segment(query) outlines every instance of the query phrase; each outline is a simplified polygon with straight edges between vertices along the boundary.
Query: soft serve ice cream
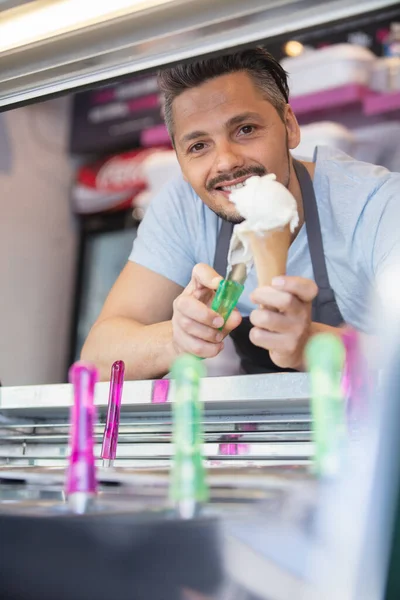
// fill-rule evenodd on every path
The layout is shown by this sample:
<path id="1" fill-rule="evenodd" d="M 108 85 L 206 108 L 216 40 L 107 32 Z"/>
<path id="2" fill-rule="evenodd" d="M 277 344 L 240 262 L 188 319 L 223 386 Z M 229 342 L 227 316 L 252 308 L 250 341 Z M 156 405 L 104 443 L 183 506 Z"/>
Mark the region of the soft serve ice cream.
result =
<path id="1" fill-rule="evenodd" d="M 228 258 L 228 273 L 235 264 L 245 263 L 248 271 L 254 260 L 260 285 L 269 285 L 272 277 L 285 273 L 287 254 L 292 234 L 298 225 L 299 219 L 296 200 L 288 189 L 277 181 L 275 174 L 269 174 L 261 177 L 254 176 L 247 179 L 242 187 L 233 190 L 230 195 L 230 201 L 234 203 L 239 213 L 245 219 L 242 223 L 235 226 L 231 240 Z"/>

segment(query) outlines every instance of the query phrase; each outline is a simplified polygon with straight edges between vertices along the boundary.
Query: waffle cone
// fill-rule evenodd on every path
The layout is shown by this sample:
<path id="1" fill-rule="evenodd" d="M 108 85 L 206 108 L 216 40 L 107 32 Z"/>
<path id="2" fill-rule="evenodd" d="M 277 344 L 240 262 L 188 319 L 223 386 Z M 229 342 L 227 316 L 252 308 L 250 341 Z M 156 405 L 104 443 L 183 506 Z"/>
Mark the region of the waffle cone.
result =
<path id="1" fill-rule="evenodd" d="M 272 230 L 261 233 L 250 233 L 249 236 L 259 286 L 270 286 L 273 278 L 281 275 L 285 275 L 287 259 L 291 238 L 291 234 L 289 224 L 285 228 Z"/>

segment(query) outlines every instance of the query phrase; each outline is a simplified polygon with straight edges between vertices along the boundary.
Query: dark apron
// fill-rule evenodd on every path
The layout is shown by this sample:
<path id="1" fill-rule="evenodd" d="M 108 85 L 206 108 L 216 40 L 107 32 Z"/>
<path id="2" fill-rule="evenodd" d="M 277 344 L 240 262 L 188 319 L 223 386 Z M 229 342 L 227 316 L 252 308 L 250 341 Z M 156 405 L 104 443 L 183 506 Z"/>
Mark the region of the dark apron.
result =
<path id="1" fill-rule="evenodd" d="M 312 180 L 306 168 L 301 162 L 293 160 L 294 168 L 300 185 L 303 201 L 304 217 L 309 249 L 314 276 L 319 292 L 312 305 L 312 320 L 330 326 L 337 327 L 343 324 L 344 320 L 337 305 L 334 292 L 330 285 L 325 259 L 318 210 Z M 248 317 L 244 317 L 240 326 L 230 333 L 241 362 L 242 371 L 249 374 L 260 373 L 268 373 L 288 371 L 292 369 L 283 369 L 275 365 L 270 358 L 269 351 L 260 348 L 252 344 L 249 338 L 249 334 L 252 326 Z M 217 241 L 214 263 L 214 268 L 220 275 L 225 275 L 227 270 L 228 252 L 233 229 L 233 223 L 223 220 Z"/>

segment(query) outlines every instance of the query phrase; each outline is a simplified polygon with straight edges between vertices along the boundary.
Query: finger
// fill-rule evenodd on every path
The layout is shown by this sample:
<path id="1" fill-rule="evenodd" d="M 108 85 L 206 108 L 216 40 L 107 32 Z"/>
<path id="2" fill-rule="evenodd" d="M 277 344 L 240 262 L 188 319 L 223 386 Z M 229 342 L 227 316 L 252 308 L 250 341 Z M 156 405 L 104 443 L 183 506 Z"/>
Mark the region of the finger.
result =
<path id="1" fill-rule="evenodd" d="M 192 281 L 196 290 L 200 287 L 204 287 L 209 289 L 216 290 L 219 284 L 223 277 L 218 274 L 213 268 L 208 265 L 203 263 L 199 263 L 193 268 L 192 275 Z"/>
<path id="2" fill-rule="evenodd" d="M 198 300 L 200 300 L 202 303 L 207 304 L 211 303 L 211 302 L 215 295 L 214 291 L 207 288 L 201 287 L 200 287 L 196 289 L 195 288 L 191 295 Z"/>
<path id="3" fill-rule="evenodd" d="M 213 358 L 220 353 L 224 346 L 223 341 L 219 344 L 212 343 L 193 337 L 178 327 L 176 333 L 176 337 L 180 348 L 187 353 L 192 354 L 200 358 Z"/>
<path id="4" fill-rule="evenodd" d="M 293 328 L 293 320 L 289 318 L 285 315 L 278 312 L 272 311 L 264 308 L 253 310 L 250 316 L 250 321 L 255 327 L 266 330 L 270 332 L 274 332 L 283 333 L 289 331 Z"/>
<path id="5" fill-rule="evenodd" d="M 256 304 L 285 313 L 291 312 L 295 313 L 299 312 L 302 307 L 300 300 L 293 294 L 273 288 L 269 286 L 256 288 L 251 295 L 251 301 Z"/>
<path id="6" fill-rule="evenodd" d="M 272 279 L 272 287 L 275 289 L 284 291 L 294 295 L 303 302 L 310 302 L 318 295 L 318 287 L 314 281 L 305 278 L 293 276 L 283 276 Z"/>
<path id="7" fill-rule="evenodd" d="M 201 340 L 213 343 L 221 343 L 224 337 L 224 333 L 218 329 L 204 325 L 196 321 L 185 316 L 179 315 L 176 322 L 179 328 L 186 333 Z"/>
<path id="8" fill-rule="evenodd" d="M 242 317 L 238 310 L 236 309 L 235 309 L 227 320 L 223 329 L 224 336 L 228 335 L 228 334 L 239 326 L 242 321 Z"/>
<path id="9" fill-rule="evenodd" d="M 191 319 L 205 325 L 218 329 L 224 325 L 224 321 L 222 317 L 203 303 L 192 296 L 180 295 L 174 303 L 174 309 L 184 317 Z"/>
<path id="10" fill-rule="evenodd" d="M 263 348 L 272 352 L 282 353 L 290 355 L 296 351 L 296 342 L 290 334 L 282 334 L 268 331 L 255 327 L 253 327 L 250 332 L 249 337 L 251 342 L 256 346 Z"/>

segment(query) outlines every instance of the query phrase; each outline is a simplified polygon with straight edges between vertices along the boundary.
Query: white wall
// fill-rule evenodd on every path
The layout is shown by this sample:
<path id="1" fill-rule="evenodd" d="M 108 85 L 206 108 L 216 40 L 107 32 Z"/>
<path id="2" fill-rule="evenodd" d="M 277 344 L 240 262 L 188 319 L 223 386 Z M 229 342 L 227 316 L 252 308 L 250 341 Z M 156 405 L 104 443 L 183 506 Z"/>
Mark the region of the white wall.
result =
<path id="1" fill-rule="evenodd" d="M 68 133 L 69 104 L 68 97 L 14 110 L 0 115 L 8 135 L 11 153 L 11 166 L 4 159 L 7 148 L 7 137 L 0 126 L 0 197 L 0 379 L 3 385 L 42 384 L 62 381 L 64 377 L 71 307 L 77 240 L 69 205 L 69 191 L 73 174 L 66 152 Z"/>

